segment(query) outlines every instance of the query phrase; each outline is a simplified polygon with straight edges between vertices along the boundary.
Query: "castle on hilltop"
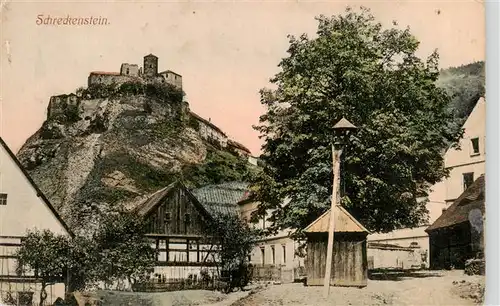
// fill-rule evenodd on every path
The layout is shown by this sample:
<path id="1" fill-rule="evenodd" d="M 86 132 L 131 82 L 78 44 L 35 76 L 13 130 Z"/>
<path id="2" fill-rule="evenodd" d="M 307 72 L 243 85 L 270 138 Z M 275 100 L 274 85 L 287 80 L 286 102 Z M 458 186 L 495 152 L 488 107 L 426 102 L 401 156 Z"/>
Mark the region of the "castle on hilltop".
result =
<path id="1" fill-rule="evenodd" d="M 88 79 L 88 86 L 95 84 L 104 84 L 106 85 L 117 84 L 135 80 L 141 82 L 156 81 L 173 85 L 182 90 L 182 76 L 170 70 L 166 70 L 162 72 L 158 72 L 158 57 L 152 54 L 149 54 L 143 57 L 143 67 L 140 67 L 136 64 L 122 63 L 120 70 L 120 72 L 112 72 L 96 71 L 90 72 Z"/>
<path id="2" fill-rule="evenodd" d="M 89 73 L 88 80 L 88 87 L 98 84 L 109 85 L 113 84 L 118 85 L 132 81 L 143 83 L 156 82 L 171 84 L 182 91 L 182 76 L 170 70 L 166 70 L 162 72 L 158 72 L 158 57 L 152 54 L 144 55 L 143 67 L 139 67 L 137 64 L 121 63 L 120 72 L 114 72 L 94 71 Z M 257 165 L 257 159 L 253 157 L 251 151 L 242 144 L 231 139 L 217 126 L 212 122 L 210 118 L 208 120 L 191 111 L 187 101 L 182 101 L 185 106 L 184 110 L 197 124 L 197 131 L 201 138 L 212 144 L 214 144 L 221 148 L 230 148 L 239 155 L 248 159 L 250 163 Z M 85 113 L 87 109 L 94 110 L 95 103 L 81 103 L 86 99 L 92 99 L 91 96 L 82 94 L 78 93 L 63 94 L 51 96 L 47 110 L 47 120 L 61 116 L 79 118 L 77 117 Z M 88 120 L 89 116 L 83 116 Z"/>

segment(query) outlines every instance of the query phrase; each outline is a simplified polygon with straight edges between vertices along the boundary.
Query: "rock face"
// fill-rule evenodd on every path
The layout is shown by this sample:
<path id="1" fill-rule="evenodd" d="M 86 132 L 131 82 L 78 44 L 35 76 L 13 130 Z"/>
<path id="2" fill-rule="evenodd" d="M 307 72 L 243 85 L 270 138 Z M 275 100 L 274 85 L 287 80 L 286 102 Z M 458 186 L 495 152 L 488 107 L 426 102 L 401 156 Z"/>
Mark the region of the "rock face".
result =
<path id="1" fill-rule="evenodd" d="M 67 108 L 65 104 L 57 105 L 51 102 L 48 118 L 37 132 L 29 138 L 18 153 L 18 157 L 35 181 L 67 222 L 75 228 L 84 228 L 99 214 L 118 205 L 131 205 L 143 199 L 147 195 L 174 180 L 184 165 L 201 163 L 205 158 L 208 149 L 195 130 L 187 126 L 182 102 L 174 102 L 145 95 L 129 94 L 124 95 L 102 98 L 80 97 Z"/>

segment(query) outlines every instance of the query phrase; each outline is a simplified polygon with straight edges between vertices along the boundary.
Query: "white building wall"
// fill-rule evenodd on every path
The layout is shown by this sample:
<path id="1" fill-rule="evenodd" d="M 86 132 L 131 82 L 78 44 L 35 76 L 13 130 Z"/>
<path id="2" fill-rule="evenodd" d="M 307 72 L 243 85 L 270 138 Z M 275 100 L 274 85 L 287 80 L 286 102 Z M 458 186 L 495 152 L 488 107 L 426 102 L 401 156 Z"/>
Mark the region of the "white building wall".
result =
<path id="1" fill-rule="evenodd" d="M 7 200 L 6 205 L 0 205 L 0 256 L 0 276 L 0 293 L 5 294 L 10 291 L 16 294 L 15 290 L 35 290 L 34 295 L 35 301 L 38 301 L 39 291 L 39 284 L 34 283 L 30 280 L 26 280 L 20 283 L 14 283 L 8 279 L 21 276 L 16 272 L 17 260 L 14 255 L 21 242 L 20 238 L 25 235 L 27 231 L 36 229 L 43 230 L 49 230 L 58 234 L 69 234 L 44 201 L 38 196 L 36 191 L 3 146 L 0 143 L 0 194 L 7 194 Z M 48 288 L 49 299 L 54 301 L 57 296 L 64 296 L 64 284 L 57 284 Z M 33 276 L 27 272 L 26 276 Z"/>
<path id="2" fill-rule="evenodd" d="M 480 175 L 485 174 L 485 156 L 486 150 L 485 146 L 486 134 L 486 128 L 485 124 L 486 114 L 486 103 L 483 97 L 477 103 L 475 107 L 464 124 L 464 134 L 463 138 L 460 142 L 460 149 L 449 149 L 445 156 L 445 164 L 446 168 L 450 169 L 450 177 L 445 180 L 446 184 L 446 195 L 445 200 L 450 203 L 461 195 L 464 190 L 463 174 L 469 172 L 474 172 L 474 180 L 478 178 Z M 473 139 L 478 139 L 478 152 L 474 152 L 472 142 Z"/>
<path id="3" fill-rule="evenodd" d="M 259 265 L 263 264 L 268 265 L 274 264 L 277 265 L 281 265 L 287 268 L 296 268 L 300 266 L 304 266 L 304 259 L 299 257 L 295 254 L 299 244 L 294 240 L 288 237 L 288 231 L 284 230 L 277 233 L 276 235 L 267 237 L 259 241 L 252 251 L 250 260 L 252 264 Z M 252 203 L 247 203 L 240 206 L 240 212 L 242 217 L 248 220 L 250 217 L 252 212 L 256 210 L 258 205 L 257 201 Z M 267 214 L 266 218 L 261 219 L 256 223 L 250 224 L 255 228 L 263 229 L 272 225 L 267 219 L 271 215 L 271 210 Z M 275 258 L 273 263 L 272 248 L 274 246 Z M 262 250 L 264 250 L 264 261 L 262 255 Z M 283 246 L 286 248 L 284 252 Z"/>
<path id="4" fill-rule="evenodd" d="M 480 98 L 463 126 L 464 134 L 460 142 L 460 149 L 454 149 L 450 148 L 445 154 L 445 167 L 450 170 L 449 177 L 431 187 L 429 192 L 427 208 L 429 212 L 429 225 L 438 219 L 444 209 L 450 206 L 456 198 L 463 194 L 464 188 L 463 173 L 474 172 L 474 180 L 485 173 L 485 124 L 486 106 L 484 98 Z M 424 230 L 429 226 L 425 225 L 415 229 L 407 229 L 397 230 L 387 234 L 374 234 L 368 235 L 368 241 L 395 244 L 406 247 L 412 242 L 416 242 L 422 247 L 422 251 L 427 251 L 427 265 L 429 262 L 429 239 L 427 234 Z M 479 138 L 479 152 L 475 153 L 472 146 L 472 139 Z"/>
<path id="5" fill-rule="evenodd" d="M 218 141 L 222 147 L 226 147 L 227 145 L 227 140 L 228 142 L 227 136 L 214 129 L 202 121 L 198 121 L 199 123 L 199 128 L 200 126 L 199 132 L 201 137 L 206 140 L 210 138 L 214 139 Z"/>

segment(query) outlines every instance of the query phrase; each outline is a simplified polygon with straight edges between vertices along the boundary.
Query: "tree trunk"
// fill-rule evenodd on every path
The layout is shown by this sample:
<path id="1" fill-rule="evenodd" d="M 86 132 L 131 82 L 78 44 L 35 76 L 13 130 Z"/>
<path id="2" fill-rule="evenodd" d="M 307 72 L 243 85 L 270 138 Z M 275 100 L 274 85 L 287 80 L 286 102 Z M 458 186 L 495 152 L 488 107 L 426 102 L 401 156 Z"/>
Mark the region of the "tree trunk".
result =
<path id="1" fill-rule="evenodd" d="M 45 281 L 42 281 L 41 285 L 41 289 L 39 297 L 40 298 L 39 305 L 39 306 L 43 306 L 45 301 L 47 297 L 46 288 L 47 285 Z"/>

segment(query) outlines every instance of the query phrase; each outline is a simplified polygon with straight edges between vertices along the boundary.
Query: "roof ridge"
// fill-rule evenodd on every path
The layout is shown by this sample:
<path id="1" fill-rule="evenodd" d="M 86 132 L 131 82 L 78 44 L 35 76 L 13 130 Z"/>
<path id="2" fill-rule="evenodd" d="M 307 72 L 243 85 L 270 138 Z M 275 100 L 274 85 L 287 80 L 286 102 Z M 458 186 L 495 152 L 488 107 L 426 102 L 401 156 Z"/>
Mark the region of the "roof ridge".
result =
<path id="1" fill-rule="evenodd" d="M 462 203 L 467 197 L 475 194 L 479 194 L 484 193 L 485 183 L 485 175 L 483 174 L 478 177 L 440 216 L 429 226 L 425 230 L 426 232 L 433 231 L 437 229 L 450 226 L 459 223 L 466 222 L 462 219 L 456 217 L 456 213 L 461 214 L 463 213 L 475 205 L 481 205 L 484 209 L 484 197 L 481 199 L 475 199 L 466 203 L 462 204 Z"/>

